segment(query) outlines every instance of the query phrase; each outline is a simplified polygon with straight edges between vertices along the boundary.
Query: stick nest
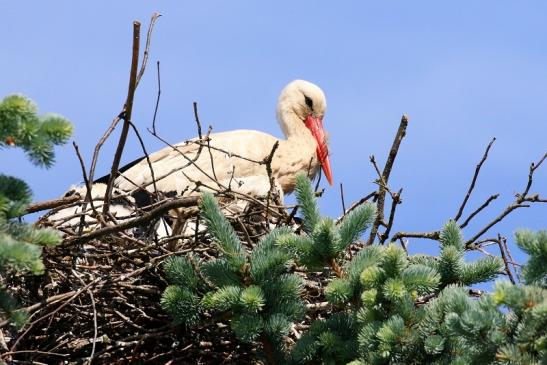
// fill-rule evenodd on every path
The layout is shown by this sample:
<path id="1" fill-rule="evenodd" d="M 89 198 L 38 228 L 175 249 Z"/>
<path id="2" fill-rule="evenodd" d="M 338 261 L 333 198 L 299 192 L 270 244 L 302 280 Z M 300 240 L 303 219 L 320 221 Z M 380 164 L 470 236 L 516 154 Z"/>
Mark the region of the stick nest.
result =
<path id="1" fill-rule="evenodd" d="M 243 344 L 234 337 L 226 322 L 203 321 L 201 326 L 190 329 L 173 326 L 169 317 L 160 306 L 161 295 L 167 285 L 161 263 L 170 255 L 185 255 L 191 252 L 202 260 L 210 260 L 220 254 L 205 229 L 198 230 L 198 234 L 193 233 L 165 239 L 137 239 L 124 232 L 117 232 L 83 243 L 74 243 L 74 236 L 67 233 L 61 246 L 44 249 L 43 260 L 47 270 L 43 276 L 13 276 L 6 280 L 30 315 L 30 321 L 20 332 L 12 327 L 4 327 L 0 346 L 11 353 L 11 360 L 17 363 L 90 363 L 122 364 L 132 362 L 147 363 L 257 363 L 258 346 Z M 288 225 L 298 232 L 301 223 L 283 207 L 256 201 L 250 203 L 242 213 L 228 216 L 235 230 L 250 251 L 260 238 L 277 225 Z M 289 341 L 294 341 L 313 319 L 326 310 L 321 288 L 326 277 L 319 274 L 314 278 L 306 278 L 307 300 L 313 317 L 295 327 Z M 195 227 L 199 214 L 198 208 L 186 220 Z"/>

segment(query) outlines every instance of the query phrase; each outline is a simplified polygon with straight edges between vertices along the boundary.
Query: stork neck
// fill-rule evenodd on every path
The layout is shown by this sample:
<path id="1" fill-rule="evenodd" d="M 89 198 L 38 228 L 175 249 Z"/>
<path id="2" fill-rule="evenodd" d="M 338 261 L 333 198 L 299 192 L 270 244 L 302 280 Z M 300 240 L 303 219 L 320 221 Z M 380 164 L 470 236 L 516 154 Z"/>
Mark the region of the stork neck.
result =
<path id="1" fill-rule="evenodd" d="M 287 140 L 301 139 L 306 138 L 313 138 L 309 130 L 305 125 L 303 120 L 298 116 L 296 112 L 290 109 L 282 109 L 278 111 L 278 121 L 283 132 Z"/>

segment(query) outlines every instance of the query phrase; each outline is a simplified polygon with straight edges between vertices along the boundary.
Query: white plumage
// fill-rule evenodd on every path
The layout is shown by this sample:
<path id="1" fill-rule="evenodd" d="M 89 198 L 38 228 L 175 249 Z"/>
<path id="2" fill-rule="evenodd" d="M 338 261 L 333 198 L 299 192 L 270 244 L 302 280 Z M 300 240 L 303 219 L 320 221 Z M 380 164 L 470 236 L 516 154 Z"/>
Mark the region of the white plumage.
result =
<path id="1" fill-rule="evenodd" d="M 278 144 L 270 164 L 274 187 L 273 193 L 281 196 L 294 190 L 296 175 L 300 172 L 305 172 L 312 178 L 316 175 L 321 165 L 330 184 L 332 180 L 325 134 L 321 123 L 326 109 L 326 101 L 323 91 L 317 86 L 304 80 L 297 80 L 288 84 L 283 90 L 279 98 L 277 109 L 277 119 L 286 138 L 280 140 L 268 134 L 253 130 L 237 130 L 211 134 L 208 140 L 196 138 L 167 147 L 148 156 L 154 173 L 156 187 L 158 191 L 168 195 L 196 195 L 199 190 L 230 191 L 257 198 L 263 198 L 272 193 L 271 182 L 265 161 L 272 152 L 274 145 Z M 120 169 L 121 173 L 116 179 L 114 184 L 116 194 L 126 194 L 129 204 L 140 205 L 130 195 L 145 188 L 148 192 L 155 192 L 151 171 L 147 160 L 144 158 Z M 97 180 L 93 186 L 93 199 L 101 206 L 105 190 L 104 183 L 108 181 L 108 176 Z M 136 210 L 113 201 L 111 209 L 118 217 L 131 215 Z M 48 219 L 63 220 L 69 215 L 81 212 L 81 206 L 80 211 L 71 207 L 56 213 Z M 229 211 L 244 209 L 245 203 L 236 200 Z M 85 186 L 74 189 L 84 198 L 86 192 Z M 73 227 L 76 222 L 75 218 L 66 220 L 66 225 Z M 85 222 L 92 225 L 97 224 L 93 218 Z M 164 230 L 161 235 L 167 235 L 172 232 Z"/>
<path id="2" fill-rule="evenodd" d="M 175 191 L 178 195 L 185 191 L 192 191 L 198 181 L 204 186 L 218 189 L 229 188 L 254 196 L 262 196 L 271 188 L 265 164 L 256 163 L 267 159 L 275 143 L 280 143 L 272 159 L 272 174 L 284 193 L 290 193 L 294 188 L 296 173 L 309 171 L 310 177 L 315 176 L 321 163 L 329 165 L 324 135 L 320 141 L 306 125 L 306 120 L 310 118 L 321 124 L 326 106 L 325 96 L 319 87 L 306 81 L 296 80 L 287 85 L 280 95 L 277 110 L 278 121 L 287 139 L 279 140 L 271 135 L 253 130 L 238 130 L 211 134 L 209 143 L 195 139 L 170 146 L 150 155 L 158 190 L 166 192 Z M 125 191 L 130 191 L 138 187 L 146 186 L 147 191 L 153 191 L 151 171 L 145 158 L 124 172 L 115 181 L 115 186 Z M 322 162 L 316 151 L 319 145 L 323 147 L 325 155 Z M 330 181 L 330 167 L 322 166 L 327 172 Z"/>

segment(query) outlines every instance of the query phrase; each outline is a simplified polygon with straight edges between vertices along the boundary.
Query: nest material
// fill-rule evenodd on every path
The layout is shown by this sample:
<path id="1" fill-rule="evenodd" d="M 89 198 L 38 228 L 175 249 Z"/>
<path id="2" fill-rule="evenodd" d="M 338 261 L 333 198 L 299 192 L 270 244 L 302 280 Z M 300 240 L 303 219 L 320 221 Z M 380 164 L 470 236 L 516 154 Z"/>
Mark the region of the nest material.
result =
<path id="1" fill-rule="evenodd" d="M 155 240 L 138 239 L 125 232 L 117 233 L 81 244 L 70 243 L 73 237 L 67 235 L 62 245 L 44 250 L 43 257 L 47 272 L 42 277 L 16 276 L 7 279 L 7 286 L 16 292 L 22 305 L 29 309 L 30 321 L 20 332 L 5 326 L 0 331 L 0 346 L 13 354 L 2 358 L 18 363 L 87 363 L 91 362 L 109 364 L 134 362 L 145 363 L 258 363 L 259 346 L 244 344 L 235 338 L 227 324 L 206 318 L 199 327 L 189 329 L 173 326 L 170 319 L 160 306 L 161 294 L 167 285 L 161 265 L 164 259 L 172 255 L 184 255 L 192 253 L 202 260 L 209 260 L 220 255 L 206 230 L 198 230 L 198 234 Z M 250 251 L 256 242 L 276 225 L 287 224 L 298 230 L 298 220 L 288 214 L 285 208 L 262 202 L 249 203 L 244 211 L 229 218 L 241 239 Z M 324 277 L 319 275 L 314 279 L 306 278 L 308 302 L 315 318 L 324 307 L 319 303 L 323 301 L 321 288 Z M 296 326 L 290 341 L 294 341 L 312 318 Z M 199 215 L 195 213 L 188 220 L 193 226 Z"/>

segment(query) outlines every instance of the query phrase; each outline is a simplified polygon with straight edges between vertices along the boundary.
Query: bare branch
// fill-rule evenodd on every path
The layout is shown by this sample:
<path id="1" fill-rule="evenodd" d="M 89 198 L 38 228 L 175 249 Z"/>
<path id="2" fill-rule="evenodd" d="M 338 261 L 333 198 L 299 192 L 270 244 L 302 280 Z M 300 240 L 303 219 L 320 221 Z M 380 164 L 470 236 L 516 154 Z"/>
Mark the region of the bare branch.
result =
<path id="1" fill-rule="evenodd" d="M 41 211 L 55 208 L 70 204 L 78 201 L 82 198 L 79 194 L 75 194 L 69 196 L 60 198 L 58 199 L 48 200 L 31 204 L 27 208 L 25 214 L 29 214 L 34 213 Z"/>
<path id="2" fill-rule="evenodd" d="M 466 227 L 471 220 L 480 212 L 490 204 L 490 202 L 491 202 L 499 197 L 499 194 L 494 194 L 489 197 L 484 203 L 473 212 L 469 215 L 469 217 L 460 225 L 460 229 Z"/>
<path id="3" fill-rule="evenodd" d="M 152 15 L 147 33 L 147 37 L 145 45 L 145 49 L 143 54 L 143 58 L 139 72 L 136 78 L 136 83 L 135 87 L 137 87 L 144 73 L 146 68 L 149 55 L 151 40 L 153 29 L 157 20 L 161 17 L 161 14 L 156 12 Z"/>
<path id="4" fill-rule="evenodd" d="M 388 238 L 393 225 L 395 215 L 396 207 L 403 202 L 402 201 L 400 197 L 401 197 L 402 191 L 402 187 L 398 192 L 393 195 L 389 218 L 387 223 L 386 230 L 381 234 L 380 243 L 383 245 Z"/>
<path id="5" fill-rule="evenodd" d="M 87 176 L 84 162 L 82 157 L 79 151 L 79 148 L 77 144 L 73 140 L 73 145 L 81 166 L 83 179 L 87 190 L 83 210 L 85 210 L 87 202 L 89 202 L 93 211 L 96 216 L 97 212 L 94 206 L 93 200 L 92 197 L 92 185 L 90 181 Z"/>
<path id="6" fill-rule="evenodd" d="M 132 58 L 129 82 L 128 93 L 124 108 L 123 116 L 124 122 L 120 136 L 119 142 L 115 153 L 107 186 L 104 199 L 103 214 L 108 213 L 109 209 L 112 191 L 115 180 L 118 174 L 118 169 L 127 138 L 129 129 L 129 122 L 131 121 L 134 95 L 137 85 L 137 71 L 139 59 L 140 35 L 140 23 L 136 21 L 133 24 L 133 43 Z"/>
<path id="7" fill-rule="evenodd" d="M 532 203 L 545 201 L 538 194 L 528 195 L 528 194 L 533 182 L 533 175 L 535 171 L 543 162 L 547 156 L 547 152 L 537 163 L 531 163 L 529 171 L 528 179 L 527 184 L 523 192 L 516 195 L 515 201 L 511 204 L 499 215 L 484 227 L 470 239 L 466 243 L 467 248 L 472 248 L 474 242 L 496 224 L 498 223 L 514 210 L 520 208 L 529 207 L 529 204 L 522 204 L 527 202 Z"/>
<path id="8" fill-rule="evenodd" d="M 86 234 L 67 239 L 67 243 L 83 243 L 99 237 L 118 232 L 144 224 L 172 209 L 184 207 L 189 207 L 198 205 L 201 197 L 195 196 L 190 197 L 185 197 L 168 201 L 160 205 L 139 217 L 111 226 L 95 230 Z"/>
<path id="9" fill-rule="evenodd" d="M 369 200 L 377 196 L 377 191 L 374 191 L 362 198 L 358 201 L 354 203 L 346 210 L 344 215 L 340 216 L 336 221 L 337 224 L 342 221 L 344 217 L 359 206 L 363 204 Z"/>
<path id="10" fill-rule="evenodd" d="M 398 232 L 391 237 L 390 241 L 393 242 L 399 239 L 404 238 L 422 238 L 434 240 L 438 240 L 440 237 L 440 232 L 438 231 L 434 231 L 432 232 Z"/>
<path id="11" fill-rule="evenodd" d="M 152 123 L 152 134 L 156 134 L 156 126 L 155 128 L 157 113 L 158 111 L 161 94 L 161 88 L 160 67 L 160 61 L 157 61 L 157 78 L 158 88 L 156 101 L 155 106 Z"/>
<path id="12" fill-rule="evenodd" d="M 340 193 L 342 208 L 342 215 L 345 215 L 346 210 L 345 206 L 344 195 L 343 185 L 344 184 L 340 183 Z"/>
<path id="13" fill-rule="evenodd" d="M 516 263 L 513 258 L 507 244 L 507 240 L 505 237 L 501 242 L 506 253 L 513 267 L 515 273 L 519 282 L 521 281 L 521 280 L 517 266 L 523 266 L 521 265 Z"/>
<path id="14" fill-rule="evenodd" d="M 538 169 L 545 160 L 547 157 L 547 153 L 545 153 L 541 159 L 536 163 L 532 162 L 530 166 L 527 184 L 525 189 L 521 195 L 521 197 L 526 197 L 532 185 L 533 181 L 533 175 L 536 169 Z M 524 201 L 523 199 L 521 202 Z"/>
<path id="15" fill-rule="evenodd" d="M 149 156 L 149 154 L 146 149 L 145 145 L 139 132 L 135 125 L 130 121 L 129 122 L 129 123 L 136 135 L 140 144 L 144 154 L 151 174 L 152 182 L 156 199 L 159 199 L 158 190 L 157 188 L 155 175 L 152 163 L 151 162 Z"/>
<path id="16" fill-rule="evenodd" d="M 476 166 L 474 174 L 466 195 L 455 217 L 454 216 L 454 221 L 458 221 L 461 216 L 469 198 L 475 186 L 476 181 L 478 177 L 481 167 L 486 160 L 488 156 L 489 151 L 493 143 L 495 142 L 496 138 L 494 137 L 490 142 L 487 147 L 480 161 Z"/>
<path id="17" fill-rule="evenodd" d="M 266 170 L 269 178 L 269 182 L 270 186 L 267 194 L 266 201 L 267 208 L 266 211 L 266 220 L 268 219 L 268 215 L 270 202 L 271 194 L 274 189 L 274 179 L 271 165 L 274 155 L 276 151 L 279 146 L 279 141 L 276 141 L 272 147 L 270 154 L 264 159 L 264 163 L 266 166 Z"/>
<path id="18" fill-rule="evenodd" d="M 202 130 L 198 112 L 197 103 L 198 102 L 193 102 L 193 109 L 194 113 L 195 121 L 197 125 L 197 129 L 198 135 L 200 142 L 203 138 L 202 137 Z"/>
<path id="19" fill-rule="evenodd" d="M 386 187 L 387 187 L 391 171 L 400 146 L 402 140 L 405 136 L 408 123 L 408 116 L 403 115 L 396 135 L 391 148 L 381 176 L 381 185 L 377 193 L 377 216 L 371 230 L 369 238 L 366 243 L 366 245 L 371 245 L 376 237 L 379 227 L 384 220 L 384 213 L 385 195 L 387 191 Z"/>
<path id="20" fill-rule="evenodd" d="M 499 233 L 497 243 L 499 247 L 503 262 L 504 262 L 505 270 L 512 284 L 516 284 L 515 278 L 514 278 L 509 265 L 508 259 L 506 255 L 502 241 L 505 240 L 505 237 L 501 237 Z"/>

